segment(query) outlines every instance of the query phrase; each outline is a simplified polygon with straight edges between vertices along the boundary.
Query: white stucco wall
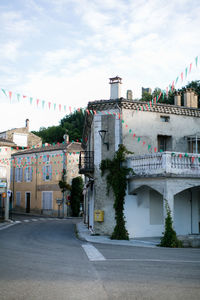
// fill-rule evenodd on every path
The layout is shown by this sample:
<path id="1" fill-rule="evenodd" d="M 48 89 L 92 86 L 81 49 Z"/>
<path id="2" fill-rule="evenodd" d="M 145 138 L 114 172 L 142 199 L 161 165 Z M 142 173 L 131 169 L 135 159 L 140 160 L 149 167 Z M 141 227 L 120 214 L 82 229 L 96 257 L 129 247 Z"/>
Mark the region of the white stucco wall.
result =
<path id="1" fill-rule="evenodd" d="M 128 149 L 136 154 L 144 154 L 154 152 L 154 147 L 158 148 L 157 136 L 160 135 L 172 136 L 172 151 L 183 152 L 188 152 L 188 146 L 187 141 L 183 136 L 193 135 L 200 132 L 200 118 L 173 114 L 159 113 L 157 112 L 139 111 L 123 109 L 123 120 L 125 121 L 122 126 L 123 138 L 123 143 Z M 160 116 L 166 116 L 170 117 L 169 122 L 162 122 Z M 138 141 L 138 137 L 142 137 L 139 143 Z M 152 146 L 148 151 L 148 145 Z M 143 142 L 144 140 L 146 143 L 143 147 Z M 132 137 L 135 132 L 136 137 Z M 129 131 L 131 128 L 131 134 Z"/>
<path id="2" fill-rule="evenodd" d="M 126 195 L 125 201 L 124 212 L 125 217 L 126 221 L 126 229 L 128 230 L 130 238 L 139 237 L 144 237 L 161 236 L 163 231 L 164 225 L 162 224 L 150 224 L 150 219 L 157 220 L 156 216 L 158 212 L 154 211 L 156 215 L 151 215 L 154 207 L 150 207 L 152 204 L 150 198 L 150 192 L 148 188 L 144 187 L 139 191 L 138 190 L 137 195 Z M 158 199 L 163 203 L 161 195 L 156 192 L 156 199 Z M 160 205 L 162 211 L 162 204 L 161 206 Z"/>

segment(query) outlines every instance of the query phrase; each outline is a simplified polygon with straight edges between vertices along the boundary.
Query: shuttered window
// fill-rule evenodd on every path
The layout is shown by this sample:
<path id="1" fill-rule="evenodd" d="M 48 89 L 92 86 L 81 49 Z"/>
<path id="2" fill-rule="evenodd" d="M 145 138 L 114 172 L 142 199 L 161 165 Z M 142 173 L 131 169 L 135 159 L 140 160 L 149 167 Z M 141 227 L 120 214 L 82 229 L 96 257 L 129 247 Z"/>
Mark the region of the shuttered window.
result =
<path id="1" fill-rule="evenodd" d="M 21 204 L 21 192 L 16 192 L 16 206 L 20 206 Z"/>
<path id="2" fill-rule="evenodd" d="M 53 192 L 43 192 L 42 195 L 42 209 L 45 210 L 51 210 L 53 207 Z"/>
<path id="3" fill-rule="evenodd" d="M 22 182 L 23 174 L 23 168 L 15 168 L 15 181 L 18 182 Z"/>
<path id="4" fill-rule="evenodd" d="M 43 180 L 46 181 L 50 181 L 52 178 L 52 166 L 51 165 L 47 165 L 43 167 Z"/>
<path id="5" fill-rule="evenodd" d="M 26 167 L 24 171 L 24 181 L 28 182 L 32 181 L 32 167 Z"/>

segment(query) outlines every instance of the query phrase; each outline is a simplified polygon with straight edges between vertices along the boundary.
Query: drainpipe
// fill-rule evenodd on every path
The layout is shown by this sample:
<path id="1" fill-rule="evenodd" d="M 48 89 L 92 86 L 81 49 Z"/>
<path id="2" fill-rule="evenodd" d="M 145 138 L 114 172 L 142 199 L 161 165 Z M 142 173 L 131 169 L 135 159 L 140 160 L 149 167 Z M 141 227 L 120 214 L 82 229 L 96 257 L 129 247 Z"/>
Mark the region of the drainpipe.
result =
<path id="1" fill-rule="evenodd" d="M 123 143 L 122 136 L 122 122 L 119 122 L 119 144 L 122 144 Z M 118 104 L 117 105 L 118 110 L 119 108 L 119 113 L 121 117 L 122 115 L 122 111 Z M 120 121 L 120 118 L 119 119 Z"/>
<path id="2" fill-rule="evenodd" d="M 193 234 L 193 230 L 192 221 L 193 214 L 192 213 L 192 207 L 193 209 L 192 204 L 192 191 L 190 188 L 190 197 L 191 211 L 191 234 Z"/>

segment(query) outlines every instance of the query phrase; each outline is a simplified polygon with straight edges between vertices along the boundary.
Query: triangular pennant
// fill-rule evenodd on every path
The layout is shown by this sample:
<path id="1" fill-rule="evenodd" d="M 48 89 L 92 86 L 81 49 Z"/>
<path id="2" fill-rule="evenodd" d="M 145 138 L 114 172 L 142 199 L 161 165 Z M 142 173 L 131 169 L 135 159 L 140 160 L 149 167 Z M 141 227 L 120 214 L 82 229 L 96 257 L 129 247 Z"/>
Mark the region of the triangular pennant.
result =
<path id="1" fill-rule="evenodd" d="M 18 103 L 20 100 L 20 94 L 17 94 Z"/>
<path id="2" fill-rule="evenodd" d="M 177 77 L 176 79 L 175 86 L 177 84 L 179 77 Z"/>
<path id="3" fill-rule="evenodd" d="M 54 111 L 56 108 L 56 103 L 54 103 Z"/>
<path id="4" fill-rule="evenodd" d="M 50 111 L 51 103 L 52 102 L 48 102 L 48 105 Z"/>
<path id="5" fill-rule="evenodd" d="M 61 111 L 61 104 L 59 104 L 59 111 Z"/>
<path id="6" fill-rule="evenodd" d="M 187 74 L 188 70 L 186 66 L 185 72 L 185 76 L 187 79 Z"/>
<path id="7" fill-rule="evenodd" d="M 183 73 L 182 71 L 181 76 L 182 82 L 183 80 Z"/>
<path id="8" fill-rule="evenodd" d="M 44 108 L 45 102 L 45 100 L 42 100 L 42 108 Z"/>
<path id="9" fill-rule="evenodd" d="M 189 74 L 191 71 L 192 67 L 192 63 L 190 63 Z"/>
<path id="10" fill-rule="evenodd" d="M 198 55 L 195 59 L 196 66 L 197 68 L 198 62 Z"/>
<path id="11" fill-rule="evenodd" d="M 30 104 L 32 104 L 33 99 L 34 98 L 30 97 Z"/>
<path id="12" fill-rule="evenodd" d="M 9 96 L 11 102 L 12 95 L 12 91 L 9 91 Z"/>
<path id="13" fill-rule="evenodd" d="M 7 97 L 6 91 L 3 89 L 1 89 L 2 91 L 5 95 Z"/>
<path id="14" fill-rule="evenodd" d="M 38 105 L 40 100 L 38 99 L 36 101 L 38 107 Z"/>

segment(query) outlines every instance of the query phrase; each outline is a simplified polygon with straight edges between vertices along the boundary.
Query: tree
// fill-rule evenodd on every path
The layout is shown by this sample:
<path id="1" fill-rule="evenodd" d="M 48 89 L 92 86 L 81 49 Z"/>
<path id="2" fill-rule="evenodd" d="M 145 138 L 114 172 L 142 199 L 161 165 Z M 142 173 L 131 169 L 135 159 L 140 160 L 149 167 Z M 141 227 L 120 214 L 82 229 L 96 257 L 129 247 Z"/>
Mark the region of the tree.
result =
<path id="1" fill-rule="evenodd" d="M 82 191 L 83 193 L 83 182 L 82 177 L 79 176 L 72 179 L 71 199 L 71 204 L 72 216 L 74 217 L 78 217 L 80 212 L 80 203 L 82 202 L 83 196 Z"/>
<path id="2" fill-rule="evenodd" d="M 132 154 L 132 152 L 128 151 L 122 143 L 119 147 L 118 151 L 116 151 L 113 160 L 106 159 L 101 161 L 100 167 L 101 171 L 101 175 L 104 176 L 105 172 L 107 173 L 106 177 L 107 185 L 107 195 L 111 187 L 115 197 L 114 204 L 116 225 L 112 234 L 111 239 L 124 240 L 122 239 L 128 240 L 129 236 L 125 226 L 124 211 L 124 199 L 126 194 L 127 182 L 127 176 L 130 172 L 134 173 L 132 169 L 122 165 L 126 160 L 126 154 Z"/>
<path id="3" fill-rule="evenodd" d="M 43 127 L 40 128 L 39 131 L 32 131 L 32 133 L 36 134 L 36 135 L 41 137 L 43 143 L 52 143 L 63 142 L 63 137 L 67 130 L 69 135 L 70 141 L 74 140 L 78 140 L 80 141 L 82 137 L 83 128 L 84 124 L 84 114 L 81 108 L 80 110 L 65 116 L 64 118 L 60 120 L 60 125 L 58 126 L 52 126 L 47 128 Z"/>
<path id="4" fill-rule="evenodd" d="M 159 246 L 164 247 L 170 247 L 174 248 L 178 247 L 182 247 L 182 242 L 179 240 L 178 239 L 175 231 L 173 228 L 173 223 L 171 215 L 171 211 L 168 203 L 166 199 L 165 202 L 165 206 L 167 214 L 166 218 L 165 219 L 165 229 L 163 237 L 161 238 L 161 242 Z"/>

